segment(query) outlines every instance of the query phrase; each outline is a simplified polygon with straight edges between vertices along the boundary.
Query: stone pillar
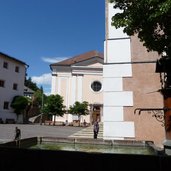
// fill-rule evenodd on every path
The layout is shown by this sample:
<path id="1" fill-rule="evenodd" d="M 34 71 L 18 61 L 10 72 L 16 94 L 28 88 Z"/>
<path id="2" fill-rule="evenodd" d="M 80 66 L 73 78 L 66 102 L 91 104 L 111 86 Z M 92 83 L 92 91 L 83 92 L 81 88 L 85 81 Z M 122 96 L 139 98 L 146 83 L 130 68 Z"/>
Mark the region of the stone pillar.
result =
<path id="1" fill-rule="evenodd" d="M 130 63 L 131 61 L 130 37 L 123 33 L 123 28 L 115 29 L 111 24 L 111 19 L 114 14 L 118 12 L 116 9 L 113 9 L 113 4 L 111 4 L 106 0 L 106 36 L 104 44 L 104 54 L 103 77 L 103 126 L 104 124 L 103 131 L 103 139 L 124 139 L 125 137 L 134 138 L 135 136 L 134 126 L 134 122 L 130 121 L 124 121 L 124 107 L 127 106 L 133 107 L 133 91 L 125 91 L 123 88 L 123 78 L 132 77 L 132 67 Z"/>

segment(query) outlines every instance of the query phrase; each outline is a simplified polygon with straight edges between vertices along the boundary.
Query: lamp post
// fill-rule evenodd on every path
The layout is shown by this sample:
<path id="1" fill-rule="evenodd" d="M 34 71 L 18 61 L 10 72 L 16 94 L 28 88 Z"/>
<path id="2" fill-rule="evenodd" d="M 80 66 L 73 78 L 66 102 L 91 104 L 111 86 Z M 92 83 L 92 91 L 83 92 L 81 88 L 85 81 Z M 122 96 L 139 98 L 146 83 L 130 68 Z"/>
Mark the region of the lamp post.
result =
<path id="1" fill-rule="evenodd" d="M 41 110 L 40 121 L 40 125 L 42 125 L 43 113 L 44 100 L 43 87 L 42 88 L 42 95 L 41 100 L 42 98 Z"/>

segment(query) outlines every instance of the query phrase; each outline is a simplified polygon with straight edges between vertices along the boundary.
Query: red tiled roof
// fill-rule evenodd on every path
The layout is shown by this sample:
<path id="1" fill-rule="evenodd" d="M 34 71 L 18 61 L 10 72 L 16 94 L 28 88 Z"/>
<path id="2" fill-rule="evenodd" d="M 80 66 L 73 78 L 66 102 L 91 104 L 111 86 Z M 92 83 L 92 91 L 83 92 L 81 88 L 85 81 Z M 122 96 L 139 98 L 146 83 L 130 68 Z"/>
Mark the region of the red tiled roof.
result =
<path id="1" fill-rule="evenodd" d="M 75 63 L 76 63 L 90 59 L 94 57 L 98 57 L 102 59 L 104 58 L 103 53 L 99 53 L 98 51 L 92 50 L 94 51 L 90 51 L 83 54 L 78 55 L 68 59 L 62 61 L 57 63 L 51 64 L 50 66 L 62 65 L 69 66 Z"/>

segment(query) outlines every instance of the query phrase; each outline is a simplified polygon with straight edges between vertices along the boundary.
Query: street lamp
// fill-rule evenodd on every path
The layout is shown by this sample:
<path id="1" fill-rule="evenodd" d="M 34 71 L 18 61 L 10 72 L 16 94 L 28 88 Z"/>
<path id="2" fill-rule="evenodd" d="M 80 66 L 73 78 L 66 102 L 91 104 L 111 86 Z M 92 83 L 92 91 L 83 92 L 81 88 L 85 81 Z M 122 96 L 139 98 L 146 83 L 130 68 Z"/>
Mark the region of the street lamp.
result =
<path id="1" fill-rule="evenodd" d="M 42 95 L 41 100 L 42 98 L 41 110 L 40 121 L 40 125 L 42 125 L 43 113 L 44 100 L 43 87 L 42 88 Z"/>

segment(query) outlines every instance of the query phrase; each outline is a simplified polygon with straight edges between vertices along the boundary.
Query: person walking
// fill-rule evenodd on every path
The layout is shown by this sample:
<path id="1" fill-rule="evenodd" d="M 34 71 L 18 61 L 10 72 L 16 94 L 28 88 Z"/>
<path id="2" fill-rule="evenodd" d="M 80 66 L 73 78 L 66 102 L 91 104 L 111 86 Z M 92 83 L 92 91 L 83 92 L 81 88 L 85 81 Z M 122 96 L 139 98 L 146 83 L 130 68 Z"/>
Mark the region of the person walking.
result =
<path id="1" fill-rule="evenodd" d="M 20 140 L 21 136 L 21 131 L 17 126 L 15 129 L 15 136 L 14 140 Z"/>
<path id="2" fill-rule="evenodd" d="M 84 118 L 83 126 L 86 127 L 86 123 L 87 124 Z"/>
<path id="3" fill-rule="evenodd" d="M 94 139 L 97 139 L 98 134 L 99 130 L 99 125 L 98 121 L 95 121 L 94 124 L 93 128 L 94 134 Z"/>

